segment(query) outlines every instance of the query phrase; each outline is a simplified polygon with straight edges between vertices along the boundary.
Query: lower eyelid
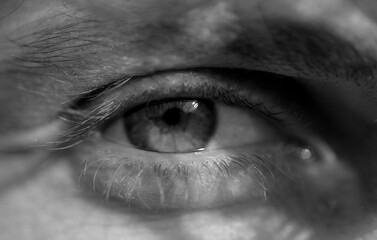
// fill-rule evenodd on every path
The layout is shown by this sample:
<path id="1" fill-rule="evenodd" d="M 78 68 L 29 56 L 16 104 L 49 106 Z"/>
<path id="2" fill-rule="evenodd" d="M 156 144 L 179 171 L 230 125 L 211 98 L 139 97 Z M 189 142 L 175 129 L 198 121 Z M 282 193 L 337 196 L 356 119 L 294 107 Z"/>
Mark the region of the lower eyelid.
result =
<path id="1" fill-rule="evenodd" d="M 253 148 L 248 148 L 224 150 L 216 155 L 202 153 L 203 156 L 193 153 L 182 155 L 192 155 L 179 158 L 170 154 L 151 154 L 150 157 L 139 158 L 136 150 L 128 150 L 124 158 L 111 153 L 119 152 L 116 149 L 95 153 L 81 164 L 80 170 L 79 183 L 82 188 L 93 191 L 108 201 L 116 200 L 132 208 L 149 209 L 183 209 L 213 207 L 245 201 L 263 201 L 278 192 L 287 192 L 291 188 L 287 186 L 295 177 L 302 163 L 293 147 L 286 147 L 284 152 L 282 146 L 266 147 L 264 152 L 260 146 Z M 170 158 L 175 160 L 167 161 Z"/>

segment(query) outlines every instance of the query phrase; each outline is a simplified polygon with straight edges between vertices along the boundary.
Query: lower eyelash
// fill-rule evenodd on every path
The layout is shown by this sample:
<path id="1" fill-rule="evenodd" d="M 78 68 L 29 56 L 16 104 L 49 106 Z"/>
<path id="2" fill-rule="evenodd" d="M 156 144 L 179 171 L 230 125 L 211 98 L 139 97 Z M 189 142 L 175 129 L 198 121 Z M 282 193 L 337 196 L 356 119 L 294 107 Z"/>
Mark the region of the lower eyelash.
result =
<path id="1" fill-rule="evenodd" d="M 108 155 L 103 159 L 94 160 L 100 155 L 104 155 L 104 152 L 96 152 L 82 162 L 82 168 L 79 178 L 79 186 L 84 183 L 85 187 L 102 196 L 107 202 L 115 200 L 133 208 L 150 209 L 171 209 L 213 207 L 220 205 L 247 200 L 267 200 L 269 194 L 276 186 L 276 177 L 280 181 L 292 181 L 295 177 L 296 169 L 292 168 L 290 164 L 279 164 L 277 155 L 263 153 L 244 155 L 234 155 L 221 159 L 213 159 L 209 161 L 188 165 L 180 163 L 165 165 L 158 163 L 146 163 L 141 161 L 113 155 Z"/>

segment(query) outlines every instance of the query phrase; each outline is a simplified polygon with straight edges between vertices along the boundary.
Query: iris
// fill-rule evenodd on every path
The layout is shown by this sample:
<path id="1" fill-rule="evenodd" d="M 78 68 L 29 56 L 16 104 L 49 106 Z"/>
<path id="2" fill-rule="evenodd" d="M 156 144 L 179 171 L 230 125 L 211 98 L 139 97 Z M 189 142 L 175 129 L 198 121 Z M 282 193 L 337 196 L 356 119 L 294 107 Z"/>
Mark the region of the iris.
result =
<path id="1" fill-rule="evenodd" d="M 146 107 L 138 110 L 125 117 L 124 122 L 127 135 L 131 143 L 135 146 L 144 149 L 159 152 L 184 152 L 193 151 L 205 148 L 215 131 L 217 119 L 214 104 L 209 101 L 186 100 L 173 101 L 153 103 Z"/>

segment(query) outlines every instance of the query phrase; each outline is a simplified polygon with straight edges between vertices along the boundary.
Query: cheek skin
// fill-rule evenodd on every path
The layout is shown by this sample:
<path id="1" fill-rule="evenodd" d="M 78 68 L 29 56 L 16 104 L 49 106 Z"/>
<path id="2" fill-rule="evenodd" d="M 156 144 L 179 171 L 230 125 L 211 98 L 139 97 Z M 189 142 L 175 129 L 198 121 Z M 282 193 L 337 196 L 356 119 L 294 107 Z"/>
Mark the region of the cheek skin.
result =
<path id="1" fill-rule="evenodd" d="M 185 213 L 161 213 L 155 214 L 134 213 L 130 210 L 103 202 L 77 188 L 77 178 L 73 176 L 72 166 L 67 159 L 50 158 L 51 164 L 40 166 L 40 171 L 25 181 L 3 193 L 0 197 L 0 215 L 5 217 L 0 218 L 0 224 L 3 228 L 0 234 L 2 239 L 78 239 L 82 240 L 105 239 L 123 239 L 130 235 L 134 239 L 245 239 L 258 240 L 263 239 L 296 240 L 323 239 L 339 239 L 332 236 L 330 238 L 319 233 L 315 233 L 312 228 L 290 219 L 284 214 L 268 207 L 256 204 L 251 207 L 243 206 L 236 206 L 223 209 L 196 211 Z"/>
<path id="2" fill-rule="evenodd" d="M 70 165 L 64 161 L 59 161 L 41 170 L 39 174 L 15 188 L 11 189 L 0 198 L 0 215 L 9 217 L 0 219 L 0 225 L 4 228 L 1 232 L 2 239 L 93 239 L 118 239 L 130 236 L 136 239 L 227 239 L 235 237 L 241 233 L 240 240 L 245 236 L 256 236 L 256 232 L 241 220 L 246 216 L 232 215 L 225 217 L 215 211 L 188 214 L 181 216 L 143 216 L 133 215 L 123 210 L 108 208 L 102 204 L 83 197 L 75 187 L 76 183 L 71 175 Z M 266 213 L 261 209 L 260 213 L 257 212 L 256 217 L 263 217 Z M 283 218 L 277 217 L 275 221 L 280 225 Z M 269 230 L 263 228 L 263 232 Z"/>
<path id="3" fill-rule="evenodd" d="M 18 186 L 11 189 L 0 197 L 0 215 L 9 217 L 0 219 L 0 224 L 3 228 L 0 235 L 4 239 L 91 239 L 118 239 L 131 236 L 135 239 L 255 239 L 259 235 L 275 237 L 272 232 L 280 230 L 285 219 L 277 213 L 268 225 L 261 222 L 270 213 L 262 207 L 252 213 L 243 214 L 231 212 L 208 211 L 179 215 L 134 215 L 127 210 L 109 206 L 102 202 L 98 203 L 94 200 L 86 197 L 75 187 L 77 183 L 71 175 L 71 167 L 64 159 L 40 170 L 39 174 Z M 269 228 L 263 227 L 263 225 L 269 226 Z"/>

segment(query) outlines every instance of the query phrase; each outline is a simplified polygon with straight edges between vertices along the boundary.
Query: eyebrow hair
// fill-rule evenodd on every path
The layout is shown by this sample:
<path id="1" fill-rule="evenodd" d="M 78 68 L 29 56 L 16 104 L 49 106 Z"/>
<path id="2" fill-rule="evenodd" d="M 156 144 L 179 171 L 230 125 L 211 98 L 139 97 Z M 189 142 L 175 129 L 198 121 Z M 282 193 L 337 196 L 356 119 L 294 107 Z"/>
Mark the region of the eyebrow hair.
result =
<path id="1" fill-rule="evenodd" d="M 332 33 L 323 26 L 316 26 L 312 24 L 295 22 L 266 20 L 266 29 L 269 33 L 276 48 L 271 49 L 258 42 L 258 37 L 253 30 L 245 28 L 234 41 L 227 44 L 225 50 L 254 61 L 279 62 L 284 62 L 295 69 L 303 77 L 308 73 L 320 77 L 335 77 L 345 81 L 353 81 L 356 85 L 372 89 L 377 87 L 375 79 L 377 66 L 377 60 L 366 52 L 361 51 L 351 43 Z M 96 49 L 91 52 L 92 46 L 111 47 L 112 35 L 106 36 L 100 31 L 104 26 L 102 22 L 91 17 L 72 18 L 68 21 L 51 26 L 11 40 L 14 44 L 22 50 L 22 55 L 14 57 L 12 64 L 26 68 L 44 68 L 53 67 L 62 68 L 67 65 L 72 66 L 74 62 L 85 62 L 85 56 L 98 53 Z M 182 33 L 176 25 L 148 25 L 142 26 L 144 36 L 153 31 L 153 41 L 162 41 L 166 44 L 166 33 L 174 36 Z M 149 37 L 140 41 L 146 47 L 151 43 L 147 41 Z"/>
<path id="2" fill-rule="evenodd" d="M 316 76 L 329 78 L 336 77 L 345 81 L 353 81 L 357 86 L 361 86 L 369 88 L 376 88 L 375 76 L 377 75 L 377 60 L 367 52 L 361 51 L 351 43 L 332 33 L 322 26 L 317 26 L 313 24 L 302 24 L 295 22 L 275 22 L 271 21 L 266 23 L 266 27 L 270 34 L 272 40 L 279 52 L 278 54 L 282 61 L 285 61 L 304 77 L 307 72 Z M 238 52 L 241 55 L 263 60 L 265 52 L 255 47 L 254 43 L 249 40 L 254 38 L 251 31 L 244 31 L 238 39 L 229 45 L 230 51 Z M 271 51 L 270 55 L 275 55 Z"/>
<path id="3" fill-rule="evenodd" d="M 8 40 L 22 50 L 22 54 L 18 56 L 13 56 L 13 62 L 19 64 L 19 66 L 35 68 L 44 68 L 54 66 L 59 66 L 62 64 L 83 59 L 84 49 L 94 45 L 104 44 L 100 35 L 93 31 L 87 31 L 87 29 L 93 29 L 89 27 L 98 21 L 90 18 L 82 18 L 78 19 L 72 18 L 71 19 L 52 26 L 47 26 L 39 30 L 14 38 L 9 38 Z M 53 16 L 57 18 L 63 14 Z"/>

